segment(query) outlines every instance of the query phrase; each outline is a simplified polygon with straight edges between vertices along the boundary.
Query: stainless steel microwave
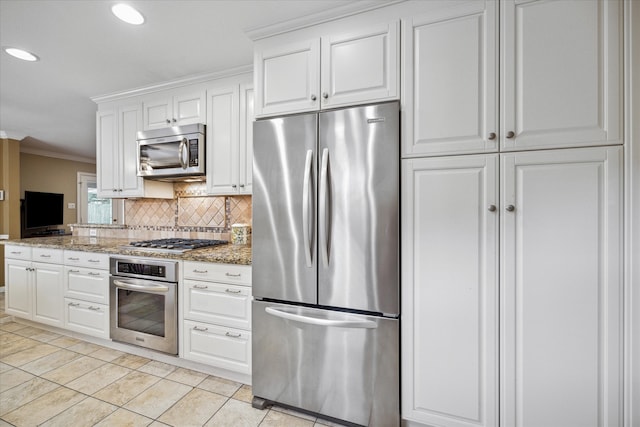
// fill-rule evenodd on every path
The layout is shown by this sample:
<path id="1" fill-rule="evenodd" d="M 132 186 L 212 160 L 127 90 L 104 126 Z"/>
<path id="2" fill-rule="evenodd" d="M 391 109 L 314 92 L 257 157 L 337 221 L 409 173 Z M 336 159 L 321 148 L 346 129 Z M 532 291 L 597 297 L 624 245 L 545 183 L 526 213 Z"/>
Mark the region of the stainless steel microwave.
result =
<path id="1" fill-rule="evenodd" d="M 137 132 L 138 175 L 145 178 L 169 181 L 205 180 L 205 124 L 193 124 L 193 125 L 177 126 L 154 130 Z"/>

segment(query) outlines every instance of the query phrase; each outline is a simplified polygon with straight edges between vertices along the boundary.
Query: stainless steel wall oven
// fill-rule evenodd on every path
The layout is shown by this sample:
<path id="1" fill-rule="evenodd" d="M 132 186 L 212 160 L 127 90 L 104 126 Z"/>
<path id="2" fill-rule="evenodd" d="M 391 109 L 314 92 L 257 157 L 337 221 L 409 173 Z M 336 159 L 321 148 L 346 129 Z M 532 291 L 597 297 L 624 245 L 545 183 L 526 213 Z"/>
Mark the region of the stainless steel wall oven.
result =
<path id="1" fill-rule="evenodd" d="M 177 284 L 178 280 L 178 262 L 145 258 L 111 257 L 110 262 L 110 336 L 112 340 L 137 345 L 170 354 L 178 354 Z"/>

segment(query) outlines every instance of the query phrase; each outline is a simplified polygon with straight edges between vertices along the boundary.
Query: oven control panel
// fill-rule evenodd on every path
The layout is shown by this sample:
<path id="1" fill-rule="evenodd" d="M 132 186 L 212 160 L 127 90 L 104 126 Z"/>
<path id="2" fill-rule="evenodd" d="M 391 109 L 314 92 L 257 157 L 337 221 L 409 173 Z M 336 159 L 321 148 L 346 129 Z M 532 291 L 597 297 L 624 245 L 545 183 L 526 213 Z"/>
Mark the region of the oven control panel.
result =
<path id="1" fill-rule="evenodd" d="M 161 261 L 153 259 L 127 258 L 124 257 L 120 258 L 111 257 L 110 260 L 110 272 L 112 276 L 132 277 L 137 278 L 174 282 L 178 282 L 178 262 L 174 261 Z"/>

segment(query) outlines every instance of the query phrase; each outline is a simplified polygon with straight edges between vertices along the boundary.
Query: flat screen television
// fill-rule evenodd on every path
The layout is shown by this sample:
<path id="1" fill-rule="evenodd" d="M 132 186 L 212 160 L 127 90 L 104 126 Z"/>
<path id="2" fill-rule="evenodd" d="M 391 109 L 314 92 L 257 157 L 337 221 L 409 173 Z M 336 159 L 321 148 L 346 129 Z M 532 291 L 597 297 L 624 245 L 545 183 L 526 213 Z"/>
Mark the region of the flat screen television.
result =
<path id="1" fill-rule="evenodd" d="M 60 225 L 63 224 L 63 215 L 64 195 L 62 194 L 41 192 L 25 191 L 24 205 L 25 213 L 25 228 L 29 229 Z"/>

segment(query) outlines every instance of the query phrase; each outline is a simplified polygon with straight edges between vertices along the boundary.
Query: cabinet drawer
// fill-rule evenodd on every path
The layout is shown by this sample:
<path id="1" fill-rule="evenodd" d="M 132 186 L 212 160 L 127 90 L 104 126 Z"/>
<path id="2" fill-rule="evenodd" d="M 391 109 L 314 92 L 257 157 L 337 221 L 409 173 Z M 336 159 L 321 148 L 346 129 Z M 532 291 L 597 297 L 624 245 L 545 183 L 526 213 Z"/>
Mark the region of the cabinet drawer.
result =
<path id="1" fill-rule="evenodd" d="M 225 283 L 235 283 L 249 286 L 251 283 L 251 267 L 243 265 L 205 263 L 188 261 L 184 263 L 184 279 L 191 279 L 220 282 Z"/>
<path id="2" fill-rule="evenodd" d="M 32 260 L 38 262 L 51 263 L 62 264 L 63 260 L 63 250 L 61 249 L 42 248 L 36 247 L 32 247 Z"/>
<path id="3" fill-rule="evenodd" d="M 26 260 L 31 260 L 32 252 L 32 248 L 25 246 L 9 245 L 5 245 L 5 258 L 17 259 Z"/>
<path id="4" fill-rule="evenodd" d="M 109 311 L 108 306 L 101 304 L 94 304 L 68 298 L 64 298 L 64 309 L 65 327 L 70 330 L 102 338 L 109 339 Z"/>
<path id="5" fill-rule="evenodd" d="M 184 358 L 204 363 L 221 368 L 236 372 L 247 374 L 251 374 L 251 332 L 240 330 L 184 320 Z"/>
<path id="6" fill-rule="evenodd" d="M 109 255 L 107 254 L 90 252 L 74 251 L 64 250 L 64 264 L 69 265 L 92 268 L 107 270 L 109 269 Z"/>
<path id="7" fill-rule="evenodd" d="M 191 281 L 185 279 L 184 286 L 184 317 L 193 320 L 198 320 L 241 329 L 250 330 L 251 326 L 251 289 L 245 286 Z"/>
<path id="8" fill-rule="evenodd" d="M 64 296 L 102 304 L 108 304 L 109 300 L 109 275 L 108 271 L 104 271 L 79 267 L 73 267 L 65 266 L 65 273 L 66 279 L 64 282 Z"/>

